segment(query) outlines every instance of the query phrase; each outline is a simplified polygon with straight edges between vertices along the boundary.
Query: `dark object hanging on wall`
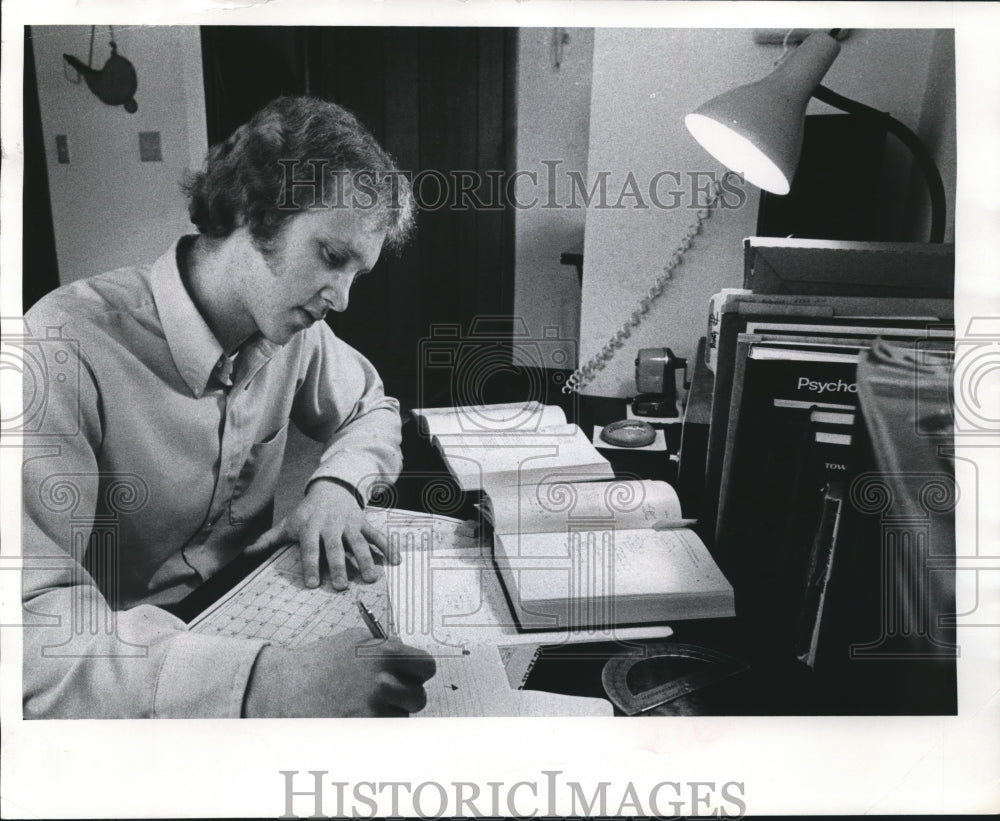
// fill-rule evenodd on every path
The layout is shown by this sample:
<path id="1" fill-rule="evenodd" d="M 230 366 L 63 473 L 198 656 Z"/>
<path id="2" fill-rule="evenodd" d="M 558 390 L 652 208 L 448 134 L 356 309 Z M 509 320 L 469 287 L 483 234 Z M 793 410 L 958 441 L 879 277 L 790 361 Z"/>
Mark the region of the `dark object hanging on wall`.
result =
<path id="1" fill-rule="evenodd" d="M 134 97 L 138 86 L 136 70 L 130 61 L 118 54 L 116 43 L 113 38 L 110 42 L 111 55 L 100 70 L 95 69 L 74 56 L 69 54 L 63 54 L 64 58 L 84 79 L 89 89 L 104 103 L 113 106 L 121 105 L 128 113 L 134 113 L 138 107 Z"/>

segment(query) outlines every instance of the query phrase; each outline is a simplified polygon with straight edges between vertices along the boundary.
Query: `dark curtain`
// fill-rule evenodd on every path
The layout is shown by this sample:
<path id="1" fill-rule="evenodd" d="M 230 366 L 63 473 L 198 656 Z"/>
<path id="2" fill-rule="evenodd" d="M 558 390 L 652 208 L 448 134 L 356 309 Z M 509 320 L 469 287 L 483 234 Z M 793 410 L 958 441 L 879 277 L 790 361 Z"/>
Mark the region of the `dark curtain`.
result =
<path id="1" fill-rule="evenodd" d="M 25 27 L 25 43 L 23 85 L 23 142 L 24 146 L 23 217 L 22 290 L 23 310 L 27 311 L 39 299 L 59 285 L 59 275 L 50 202 L 43 133 L 33 50 L 31 27 Z"/>

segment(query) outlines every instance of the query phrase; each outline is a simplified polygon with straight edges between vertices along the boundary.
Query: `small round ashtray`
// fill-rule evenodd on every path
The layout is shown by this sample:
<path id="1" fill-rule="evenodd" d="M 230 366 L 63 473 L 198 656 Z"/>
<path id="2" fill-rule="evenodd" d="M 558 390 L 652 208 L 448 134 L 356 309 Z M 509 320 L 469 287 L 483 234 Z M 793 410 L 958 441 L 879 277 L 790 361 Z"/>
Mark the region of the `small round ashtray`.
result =
<path id="1" fill-rule="evenodd" d="M 634 448 L 647 446 L 655 442 L 656 434 L 654 429 L 648 422 L 627 419 L 614 422 L 604 427 L 600 435 L 601 439 L 611 445 L 626 448 Z"/>

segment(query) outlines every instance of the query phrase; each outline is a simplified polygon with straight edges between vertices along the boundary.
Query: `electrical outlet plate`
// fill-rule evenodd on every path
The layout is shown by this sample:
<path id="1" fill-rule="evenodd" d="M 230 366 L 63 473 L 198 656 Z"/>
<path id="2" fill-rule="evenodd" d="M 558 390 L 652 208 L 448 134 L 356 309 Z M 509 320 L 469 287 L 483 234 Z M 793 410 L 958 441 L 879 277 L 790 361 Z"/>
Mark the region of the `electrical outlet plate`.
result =
<path id="1" fill-rule="evenodd" d="M 789 35 L 789 29 L 753 29 L 753 42 L 762 45 L 781 45 L 787 42 L 788 45 L 798 45 L 811 34 L 818 32 L 828 33 L 831 29 L 792 29 Z M 850 29 L 841 29 L 835 37 L 836 41 L 843 42 L 849 35 Z"/>
<path id="2" fill-rule="evenodd" d="M 162 162 L 161 139 L 160 132 L 156 131 L 149 132 L 139 132 L 140 161 L 145 162 Z"/>

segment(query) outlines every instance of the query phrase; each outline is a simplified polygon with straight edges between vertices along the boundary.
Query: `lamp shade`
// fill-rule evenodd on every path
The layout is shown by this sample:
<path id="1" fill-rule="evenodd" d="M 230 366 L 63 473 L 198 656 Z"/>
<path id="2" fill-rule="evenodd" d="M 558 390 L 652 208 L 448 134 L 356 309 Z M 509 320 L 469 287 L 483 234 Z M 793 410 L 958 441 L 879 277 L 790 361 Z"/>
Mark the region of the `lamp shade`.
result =
<path id="1" fill-rule="evenodd" d="M 685 123 L 692 136 L 710 153 L 731 170 L 743 174 L 746 180 L 767 191 L 781 195 L 788 194 L 801 151 L 804 119 L 809 99 L 839 53 L 840 45 L 825 33 L 813 33 L 768 76 L 756 82 L 735 88 L 710 100 L 685 117 Z"/>

